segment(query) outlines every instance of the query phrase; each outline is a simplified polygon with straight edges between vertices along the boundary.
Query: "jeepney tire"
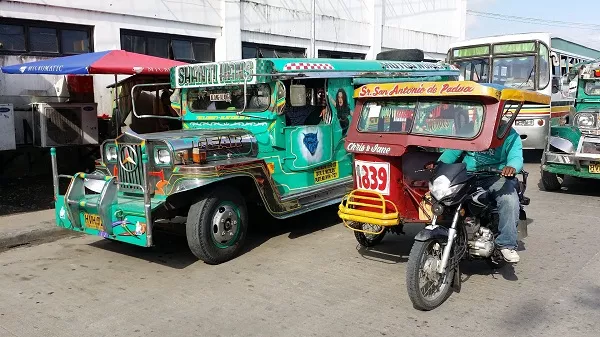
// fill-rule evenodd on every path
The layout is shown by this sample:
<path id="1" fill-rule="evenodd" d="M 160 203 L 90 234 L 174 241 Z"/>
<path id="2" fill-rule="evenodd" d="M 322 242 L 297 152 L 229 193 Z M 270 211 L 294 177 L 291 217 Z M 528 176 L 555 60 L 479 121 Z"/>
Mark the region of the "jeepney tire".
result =
<path id="1" fill-rule="evenodd" d="M 541 175 L 542 186 L 543 186 L 545 191 L 553 192 L 556 191 L 560 190 L 562 185 L 559 179 L 557 174 L 549 172 L 542 170 Z"/>
<path id="2" fill-rule="evenodd" d="M 387 230 L 388 229 L 383 229 L 385 230 L 381 233 L 377 235 L 368 235 L 364 233 L 355 231 L 354 234 L 357 241 L 361 246 L 368 248 L 373 247 L 377 245 L 382 241 L 386 234 Z"/>
<path id="3" fill-rule="evenodd" d="M 241 194 L 236 190 L 228 186 L 221 185 L 208 192 L 203 199 L 193 204 L 189 210 L 186 225 L 186 234 L 188 245 L 193 254 L 205 263 L 213 265 L 224 263 L 236 257 L 240 252 L 243 247 L 247 235 L 248 221 L 247 210 L 245 201 Z M 229 207 L 235 207 L 237 211 L 238 226 L 238 230 L 233 242 L 229 245 L 225 247 L 218 247 L 213 235 L 213 226 L 212 222 L 214 217 L 223 205 L 229 205 Z"/>

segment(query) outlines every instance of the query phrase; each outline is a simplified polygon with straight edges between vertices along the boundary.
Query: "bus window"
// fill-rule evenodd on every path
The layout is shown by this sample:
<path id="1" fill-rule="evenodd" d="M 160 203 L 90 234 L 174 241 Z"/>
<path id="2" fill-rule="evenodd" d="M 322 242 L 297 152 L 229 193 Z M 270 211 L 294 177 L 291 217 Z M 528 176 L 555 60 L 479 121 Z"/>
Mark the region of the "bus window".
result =
<path id="1" fill-rule="evenodd" d="M 544 44 L 539 44 L 539 55 L 538 62 L 539 60 L 538 69 L 539 74 L 538 81 L 538 89 L 542 89 L 547 88 L 550 77 L 549 61 L 550 63 L 548 49 Z"/>

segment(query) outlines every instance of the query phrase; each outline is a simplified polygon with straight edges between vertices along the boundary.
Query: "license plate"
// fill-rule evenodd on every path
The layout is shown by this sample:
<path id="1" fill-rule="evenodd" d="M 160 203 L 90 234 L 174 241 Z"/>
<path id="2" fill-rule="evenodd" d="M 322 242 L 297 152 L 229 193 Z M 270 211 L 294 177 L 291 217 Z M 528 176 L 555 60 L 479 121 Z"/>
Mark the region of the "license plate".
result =
<path id="1" fill-rule="evenodd" d="M 95 214 L 84 213 L 84 223 L 86 227 L 92 229 L 101 230 L 103 229 L 100 216 Z"/>
<path id="2" fill-rule="evenodd" d="M 589 173 L 600 173 L 600 164 L 598 163 L 591 163 L 589 166 Z"/>
<path id="3" fill-rule="evenodd" d="M 526 120 L 516 120 L 515 122 L 515 126 L 533 126 L 534 124 L 534 120 L 530 119 Z"/>

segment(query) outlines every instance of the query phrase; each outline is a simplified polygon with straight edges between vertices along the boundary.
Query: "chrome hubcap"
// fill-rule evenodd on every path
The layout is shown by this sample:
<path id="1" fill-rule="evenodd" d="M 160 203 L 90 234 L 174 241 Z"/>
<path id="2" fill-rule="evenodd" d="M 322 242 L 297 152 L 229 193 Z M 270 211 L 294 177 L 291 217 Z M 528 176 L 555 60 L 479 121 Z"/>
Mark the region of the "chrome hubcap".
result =
<path id="1" fill-rule="evenodd" d="M 222 205 L 217 208 L 216 214 L 213 216 L 212 227 L 212 231 L 213 239 L 218 243 L 222 244 L 226 244 L 235 237 L 238 230 L 239 222 L 239 218 L 235 208 L 230 205 Z"/>

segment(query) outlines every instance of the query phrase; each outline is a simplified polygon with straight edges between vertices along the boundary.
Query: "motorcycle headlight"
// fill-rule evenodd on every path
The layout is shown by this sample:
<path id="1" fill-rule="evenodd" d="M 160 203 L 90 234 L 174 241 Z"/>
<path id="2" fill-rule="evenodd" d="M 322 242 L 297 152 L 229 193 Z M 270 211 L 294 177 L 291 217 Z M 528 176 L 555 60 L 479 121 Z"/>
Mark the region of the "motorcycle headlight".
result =
<path id="1" fill-rule="evenodd" d="M 113 145 L 110 145 L 106 147 L 106 160 L 110 162 L 113 162 L 117 160 L 117 147 Z"/>
<path id="2" fill-rule="evenodd" d="M 596 123 L 596 118 L 595 114 L 589 113 L 580 113 L 576 115 L 575 120 L 575 124 L 577 127 L 590 128 L 595 127 Z"/>
<path id="3" fill-rule="evenodd" d="M 155 152 L 155 163 L 160 164 L 169 164 L 171 159 L 170 154 L 170 152 L 166 149 L 157 149 Z"/>
<path id="4" fill-rule="evenodd" d="M 447 177 L 443 176 L 438 176 L 433 182 L 429 182 L 429 189 L 432 196 L 438 201 L 454 193 L 460 189 L 464 184 L 460 184 L 452 186 L 450 181 Z"/>

